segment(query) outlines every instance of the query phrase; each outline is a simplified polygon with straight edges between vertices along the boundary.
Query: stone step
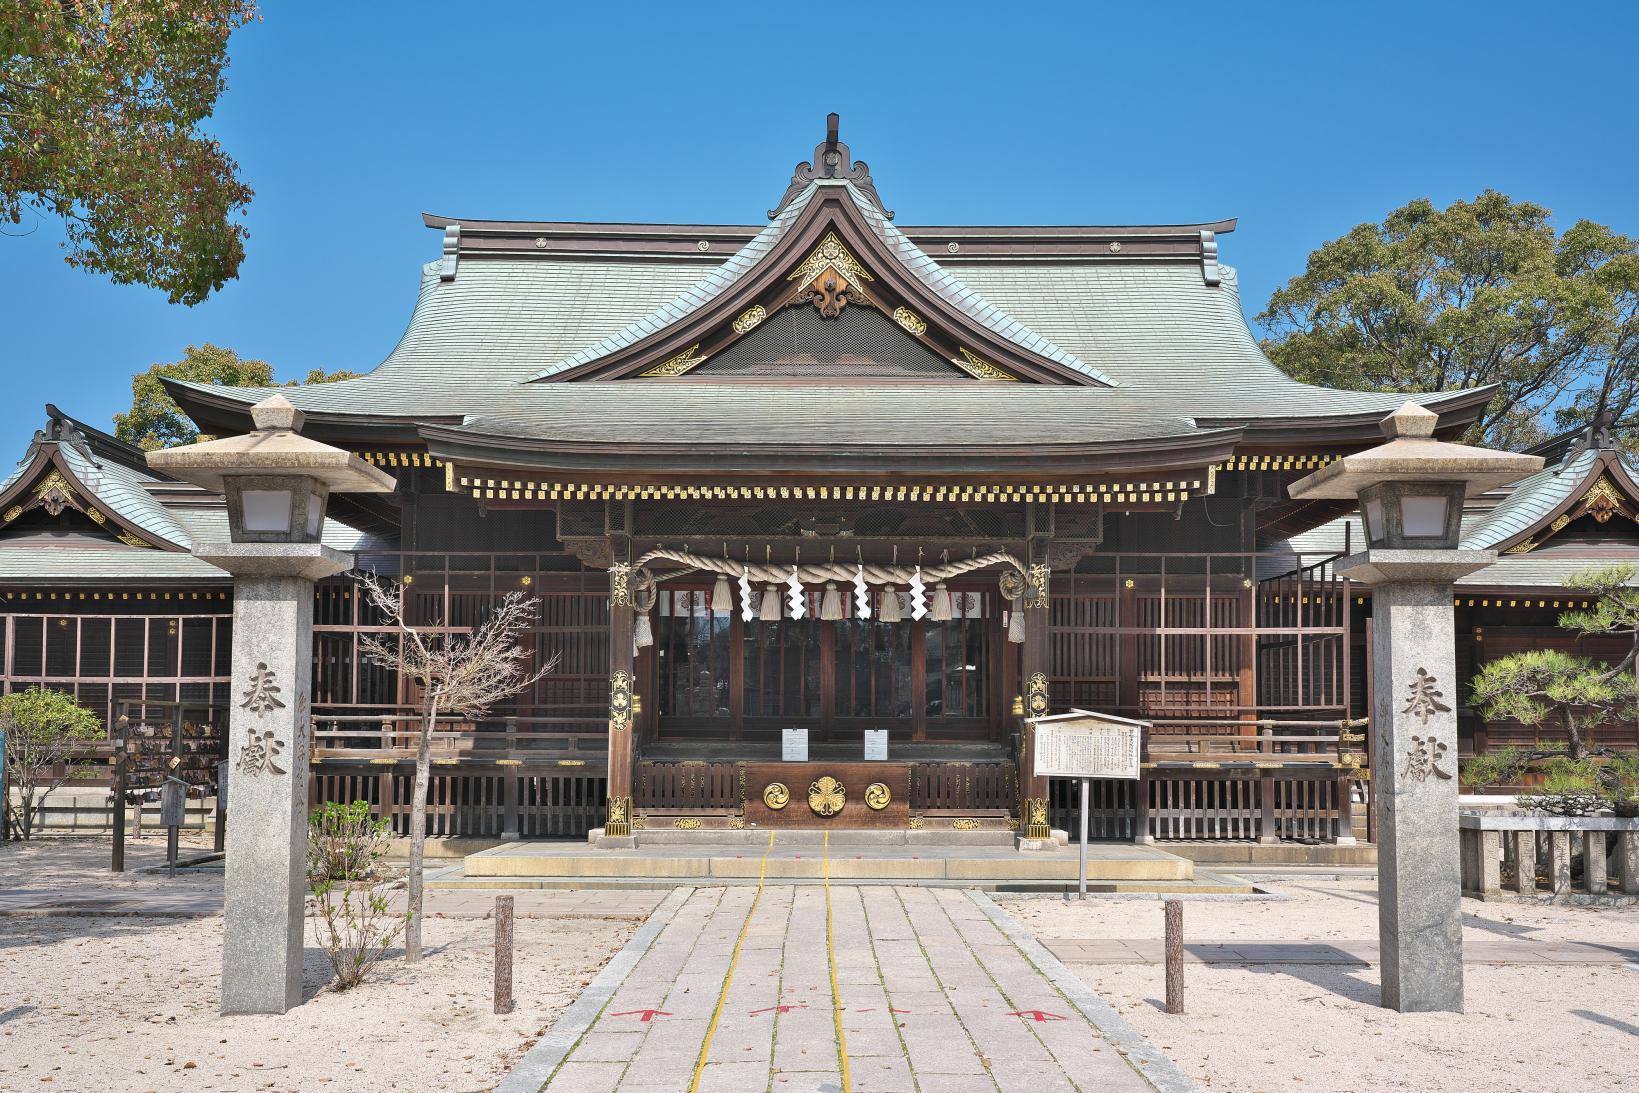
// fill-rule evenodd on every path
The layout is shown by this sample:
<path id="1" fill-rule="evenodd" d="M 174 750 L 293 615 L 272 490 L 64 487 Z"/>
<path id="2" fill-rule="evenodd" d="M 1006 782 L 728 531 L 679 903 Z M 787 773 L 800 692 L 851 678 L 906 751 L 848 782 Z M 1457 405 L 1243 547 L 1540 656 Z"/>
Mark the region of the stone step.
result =
<path id="1" fill-rule="evenodd" d="M 1017 834 L 1005 829 L 963 831 L 947 830 L 887 830 L 837 829 L 829 832 L 833 852 L 861 847 L 1013 847 Z M 759 852 L 768 845 L 770 830 L 765 828 L 684 830 L 655 827 L 640 832 L 640 845 L 644 847 L 687 847 L 710 853 L 725 847 L 754 849 Z M 826 831 L 805 829 L 776 829 L 774 833 L 777 846 L 819 848 L 825 845 Z"/>
<path id="2" fill-rule="evenodd" d="M 509 891 L 552 890 L 669 890 L 681 884 L 716 887 L 756 886 L 759 878 L 709 878 L 690 880 L 638 877 L 469 877 L 454 873 L 426 881 L 428 890 Z M 1089 880 L 1089 895 L 1152 895 L 1157 896 L 1254 895 L 1259 889 L 1244 877 L 1199 872 L 1190 880 Z M 972 880 L 881 878 L 836 882 L 858 887 L 905 886 L 980 890 L 1007 893 L 1070 893 L 1073 899 L 1077 887 L 1074 881 L 1054 880 Z M 768 877 L 766 885 L 816 886 L 824 882 L 810 878 Z"/>
<path id="3" fill-rule="evenodd" d="M 559 843 L 511 843 L 465 857 L 462 867 L 466 878 L 643 878 L 657 881 L 711 883 L 733 880 L 821 880 L 825 873 L 825 856 L 808 847 L 783 847 L 777 840 L 775 849 L 765 855 L 753 846 L 740 853 L 702 853 L 691 848 L 644 845 L 635 850 L 575 848 Z M 829 858 L 830 880 L 839 883 L 873 880 L 909 883 L 950 882 L 1068 882 L 1078 877 L 1078 858 L 1073 848 L 1022 854 L 1009 847 L 981 846 L 963 848 L 890 846 L 839 848 L 833 843 Z M 1087 876 L 1093 881 L 1188 881 L 1195 875 L 1192 861 L 1150 847 L 1110 844 L 1090 848 Z"/>

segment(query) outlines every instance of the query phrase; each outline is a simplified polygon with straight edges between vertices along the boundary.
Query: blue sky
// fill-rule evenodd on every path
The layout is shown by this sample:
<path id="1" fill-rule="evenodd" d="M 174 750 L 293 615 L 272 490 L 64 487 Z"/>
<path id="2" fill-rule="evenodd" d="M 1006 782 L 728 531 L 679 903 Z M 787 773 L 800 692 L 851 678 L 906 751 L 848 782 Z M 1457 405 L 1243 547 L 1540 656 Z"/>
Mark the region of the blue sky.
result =
<path id="1" fill-rule="evenodd" d="M 439 236 L 419 224 L 422 210 L 473 217 L 758 223 L 822 134 L 825 112 L 841 111 L 843 139 L 867 162 L 899 223 L 1174 223 L 1239 216 L 1241 228 L 1221 241 L 1224 260 L 1240 269 L 1249 314 L 1322 243 L 1419 195 L 1443 203 L 1491 187 L 1550 206 L 1562 227 L 1584 216 L 1639 234 L 1639 153 L 1629 68 L 1639 20 L 1632 5 L 1394 4 L 800 4 L 351 4 L 266 1 L 264 20 L 235 34 L 228 90 L 210 124 L 258 193 L 245 218 L 251 234 L 240 278 L 194 309 L 64 266 L 52 222 L 27 223 L 0 240 L 0 362 L 7 380 L 0 443 L 20 454 L 47 401 L 101 426 L 129 403 L 129 375 L 208 340 L 272 362 L 283 379 L 316 367 L 370 369 L 391 349 L 408 318 L 420 265 L 439 252 Z"/>

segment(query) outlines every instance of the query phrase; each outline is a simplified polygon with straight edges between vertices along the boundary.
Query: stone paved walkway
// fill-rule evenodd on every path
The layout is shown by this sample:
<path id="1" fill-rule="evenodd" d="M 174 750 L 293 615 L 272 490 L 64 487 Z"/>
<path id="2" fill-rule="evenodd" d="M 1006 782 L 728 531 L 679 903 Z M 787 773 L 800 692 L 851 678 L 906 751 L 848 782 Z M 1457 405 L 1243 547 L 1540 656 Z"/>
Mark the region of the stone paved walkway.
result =
<path id="1" fill-rule="evenodd" d="M 969 893 L 946 888 L 831 887 L 837 989 L 833 992 L 827 945 L 825 888 L 699 888 L 682 904 L 547 1083 L 550 1093 L 674 1093 L 689 1089 L 699 1066 L 699 1091 L 841 1091 L 845 1058 L 849 1089 L 867 1093 L 962 1093 L 966 1091 L 1149 1090 L 1153 1088 L 995 924 Z"/>

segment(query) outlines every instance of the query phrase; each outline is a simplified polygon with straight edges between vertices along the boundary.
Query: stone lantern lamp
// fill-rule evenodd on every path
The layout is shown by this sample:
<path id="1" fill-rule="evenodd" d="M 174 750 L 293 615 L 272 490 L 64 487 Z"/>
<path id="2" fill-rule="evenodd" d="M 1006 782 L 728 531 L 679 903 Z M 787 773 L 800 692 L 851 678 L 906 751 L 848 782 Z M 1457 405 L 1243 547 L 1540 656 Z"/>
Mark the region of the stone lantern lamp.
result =
<path id="1" fill-rule="evenodd" d="M 1435 440 L 1437 415 L 1410 401 L 1381 423 L 1388 442 L 1342 458 L 1290 485 L 1292 499 L 1358 499 L 1366 527 L 1367 549 L 1337 562 L 1338 573 L 1373 587 L 1370 717 L 1374 746 L 1371 779 L 1377 810 L 1380 941 L 1382 957 L 1382 1005 L 1402 1012 L 1463 1010 L 1458 843 L 1457 706 L 1452 600 L 1454 580 L 1493 564 L 1495 551 L 1459 549 L 1463 499 L 1540 471 L 1544 459 Z"/>
<path id="2" fill-rule="evenodd" d="M 300 1002 L 311 716 L 312 618 L 315 580 L 353 568 L 353 557 L 321 543 L 326 506 L 331 493 L 392 492 L 395 479 L 351 453 L 300 435 L 304 413 L 277 394 L 251 408 L 255 429 L 247 434 L 148 453 L 151 467 L 226 496 L 230 542 L 195 541 L 193 555 L 235 576 L 228 756 L 221 767 L 233 783 L 231 823 L 227 835 L 223 968 L 221 1007 L 224 1013 L 282 1013 Z"/>

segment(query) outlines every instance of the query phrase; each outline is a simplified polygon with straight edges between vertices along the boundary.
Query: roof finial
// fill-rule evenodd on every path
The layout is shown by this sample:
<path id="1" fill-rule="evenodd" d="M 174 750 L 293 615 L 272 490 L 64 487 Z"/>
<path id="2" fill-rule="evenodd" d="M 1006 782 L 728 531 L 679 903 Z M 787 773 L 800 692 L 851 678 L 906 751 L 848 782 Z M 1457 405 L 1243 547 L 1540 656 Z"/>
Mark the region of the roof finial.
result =
<path id="1" fill-rule="evenodd" d="M 1408 400 L 1379 423 L 1384 435 L 1391 439 L 1400 438 L 1428 439 L 1432 437 L 1439 420 L 1438 415 L 1427 409 L 1414 400 Z"/>
<path id="2" fill-rule="evenodd" d="M 254 425 L 257 431 L 266 432 L 300 432 L 305 422 L 305 414 L 281 394 L 276 393 L 250 407 Z"/>
<path id="3" fill-rule="evenodd" d="M 776 219 L 815 179 L 842 179 L 851 183 L 871 200 L 887 219 L 891 220 L 894 214 L 883 206 L 865 162 L 852 160 L 848 146 L 839 140 L 840 114 L 833 112 L 827 115 L 825 141 L 815 147 L 812 163 L 799 163 L 795 168 L 787 190 L 776 207 L 769 211 L 769 219 Z"/>

